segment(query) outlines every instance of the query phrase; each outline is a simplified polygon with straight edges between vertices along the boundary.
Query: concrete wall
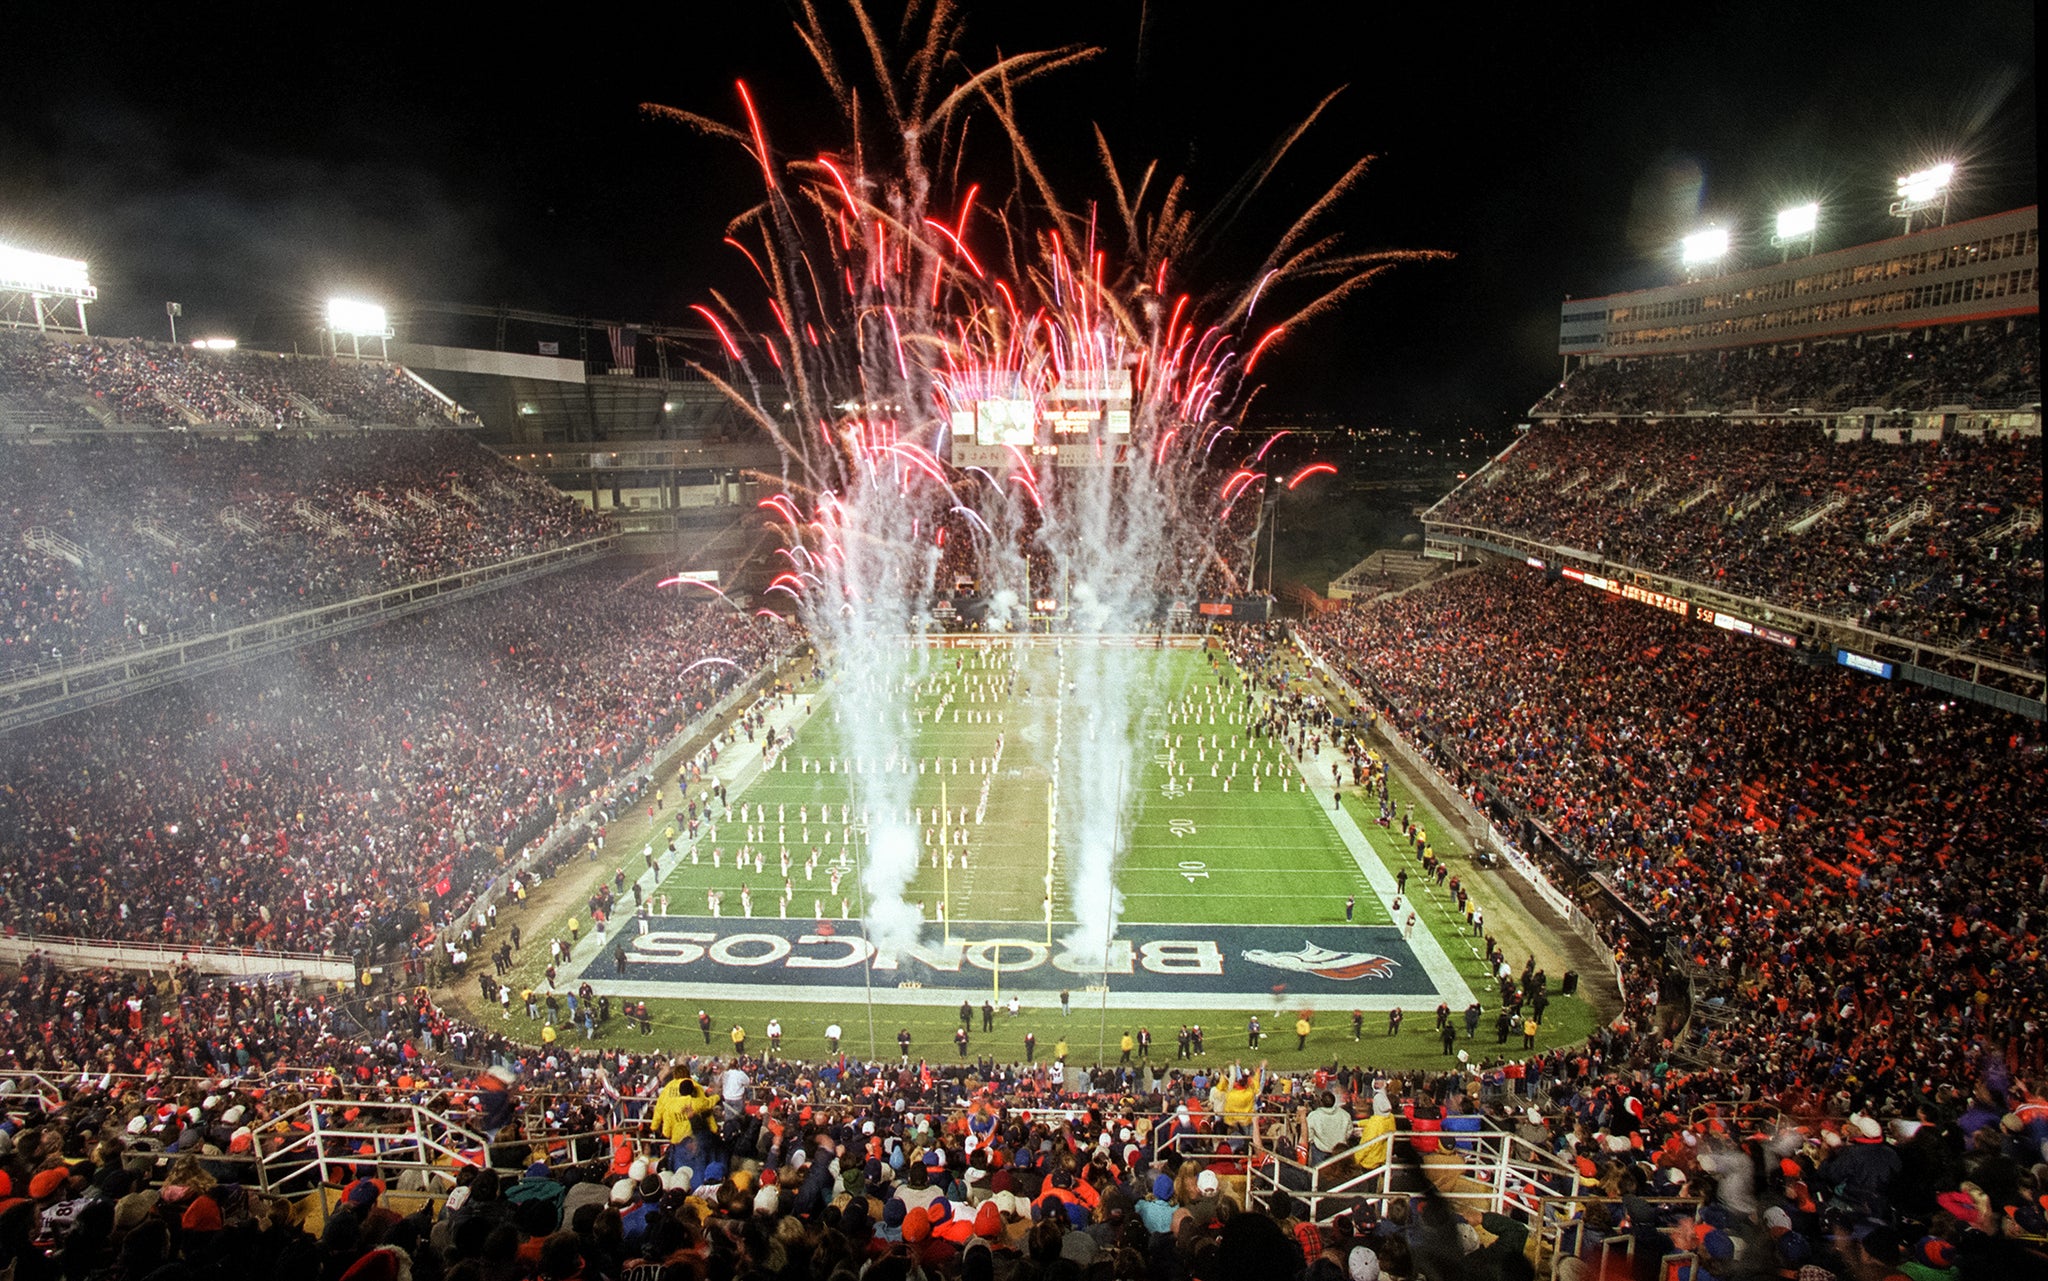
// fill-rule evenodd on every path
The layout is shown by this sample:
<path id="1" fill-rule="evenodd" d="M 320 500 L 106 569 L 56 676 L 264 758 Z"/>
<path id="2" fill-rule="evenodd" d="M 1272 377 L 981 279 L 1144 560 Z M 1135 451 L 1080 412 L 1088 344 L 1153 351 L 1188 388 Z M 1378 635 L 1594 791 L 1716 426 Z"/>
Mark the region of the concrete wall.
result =
<path id="1" fill-rule="evenodd" d="M 143 943 L 118 943 L 68 938 L 6 937 L 0 937 L 0 960 L 18 964 L 34 951 L 70 967 L 107 967 L 125 970 L 166 971 L 183 961 L 205 973 L 249 976 L 293 972 L 311 979 L 354 983 L 357 969 L 350 958 L 293 953 L 231 952 Z"/>

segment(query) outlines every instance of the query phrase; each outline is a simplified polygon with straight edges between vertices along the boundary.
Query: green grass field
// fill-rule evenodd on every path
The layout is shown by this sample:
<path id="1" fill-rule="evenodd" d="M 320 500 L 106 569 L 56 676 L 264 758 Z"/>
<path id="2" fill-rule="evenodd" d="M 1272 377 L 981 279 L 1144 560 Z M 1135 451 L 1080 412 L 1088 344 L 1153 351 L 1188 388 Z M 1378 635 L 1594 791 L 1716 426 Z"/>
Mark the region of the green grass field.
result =
<path id="1" fill-rule="evenodd" d="M 746 817 L 719 821 L 694 860 L 681 858 L 660 884 L 673 914 L 708 915 L 710 893 L 723 890 L 723 914 L 741 915 L 740 887 L 750 887 L 756 916 L 779 915 L 785 849 L 790 853 L 788 916 L 841 918 L 859 915 L 860 817 L 851 769 L 861 739 L 852 717 L 894 714 L 907 719 L 913 815 L 931 841 L 905 894 L 934 922 L 942 900 L 954 922 L 1013 922 L 1042 926 L 1051 774 L 1048 747 L 1056 701 L 1054 655 L 1032 648 L 1012 668 L 973 664 L 984 655 L 970 651 L 954 671 L 944 659 L 891 709 L 873 710 L 842 693 L 827 698 L 779 762 L 730 798 Z M 1220 685 L 1204 652 L 1172 650 L 1135 655 L 1134 669 L 1155 695 L 1143 719 L 1145 748 L 1128 783 L 1133 817 L 1119 873 L 1128 922 L 1232 923 L 1304 921 L 1304 909 L 1320 903 L 1322 919 L 1341 920 L 1343 899 L 1356 895 L 1360 923 L 1385 923 L 1386 915 L 1287 755 L 1269 740 L 1254 740 L 1243 721 L 1243 700 L 1234 673 Z M 1071 930 L 1064 864 L 1054 879 L 1055 931 Z M 1001 737 L 1005 746 L 995 773 L 983 773 Z M 949 865 L 945 853 L 965 854 L 965 866 Z M 760 857 L 741 869 L 741 849 Z M 984 778 L 989 784 L 985 811 L 979 803 Z"/>
<path id="2" fill-rule="evenodd" d="M 1077 708 L 1061 705 L 1056 650 L 1044 643 L 1011 650 L 936 650 L 918 678 L 886 698 L 873 690 L 811 688 L 802 695 L 811 712 L 772 767 L 755 769 L 760 750 L 741 739 L 726 756 L 750 762 L 730 788 L 731 809 L 700 837 L 696 855 L 667 859 L 650 896 L 661 916 L 707 918 L 716 892 L 722 917 L 744 919 L 743 886 L 758 920 L 837 920 L 850 933 L 863 910 L 859 872 L 865 855 L 856 775 L 891 763 L 861 756 L 862 717 L 895 717 L 906 755 L 894 763 L 926 845 L 905 896 L 935 922 L 941 901 L 958 937 L 1043 936 L 1052 737 Z M 1282 747 L 1249 734 L 1241 676 L 1219 651 L 1176 648 L 1122 655 L 1141 686 L 1141 747 L 1129 764 L 1130 819 L 1117 873 L 1125 925 L 1341 925 L 1348 896 L 1358 925 L 1395 925 L 1329 813 L 1327 763 L 1319 795 Z M 1384 1014 L 1369 1014 L 1362 1043 L 1352 1043 L 1349 1003 L 1300 997 L 1245 1001 L 1241 1009 L 1130 1008 L 1083 976 L 1072 979 L 1071 1014 L 1040 993 L 1014 1021 L 1002 1012 L 986 1035 L 976 1018 L 969 1054 L 1021 1059 L 1027 1029 L 1046 1058 L 1063 1036 L 1079 1060 L 1116 1059 L 1120 1033 L 1150 1027 L 1154 1061 L 1173 1059 L 1176 1028 L 1191 1021 L 1205 1028 L 1208 1062 L 1250 1055 L 1244 1023 L 1255 1012 L 1266 1022 L 1266 1040 L 1257 1055 L 1285 1068 L 1341 1060 L 1396 1069 L 1445 1063 L 1431 1017 L 1436 998 L 1411 1001 L 1401 1037 L 1388 1039 Z M 749 1050 L 763 1050 L 767 1019 L 780 1018 L 787 1054 L 824 1054 L 824 1027 L 841 1023 L 851 1052 L 870 1053 L 870 1010 L 857 987 L 843 1000 L 780 999 L 764 970 L 762 983 L 674 993 L 648 984 L 656 1028 L 648 1037 L 614 1019 L 600 1040 L 704 1050 L 696 1011 L 713 1015 L 712 1052 L 727 1051 L 735 1022 L 750 1029 Z M 1497 1052 L 1492 994 L 1479 947 L 1449 896 L 1428 885 L 1398 831 L 1377 826 L 1378 801 L 1347 794 L 1343 805 L 1388 875 L 1406 866 L 1419 929 L 1432 935 L 1485 1010 L 1473 1057 Z M 951 1061 L 961 990 L 931 990 L 928 999 L 873 1007 L 873 1051 L 893 1056 L 898 1028 L 910 1029 L 916 1054 Z M 678 816 L 673 805 L 650 823 L 642 813 L 615 821 L 604 867 L 643 872 L 642 847 L 664 847 Z M 1575 999 L 1551 1004 L 1539 1046 L 1581 1040 L 1592 1028 L 1591 1010 Z M 547 933 L 562 934 L 560 922 L 530 924 L 513 989 L 539 985 Z M 1411 806 L 1459 867 L 1449 827 L 1394 779 L 1395 810 Z M 1064 854 L 1053 875 L 1054 935 L 1071 931 Z M 1314 1006 L 1316 1031 L 1299 1051 L 1292 1028 L 1297 1011 Z M 570 988 L 593 952 L 588 941 L 561 980 Z M 512 1031 L 525 1025 L 515 1001 Z M 589 870 L 579 858 L 564 875 Z"/>

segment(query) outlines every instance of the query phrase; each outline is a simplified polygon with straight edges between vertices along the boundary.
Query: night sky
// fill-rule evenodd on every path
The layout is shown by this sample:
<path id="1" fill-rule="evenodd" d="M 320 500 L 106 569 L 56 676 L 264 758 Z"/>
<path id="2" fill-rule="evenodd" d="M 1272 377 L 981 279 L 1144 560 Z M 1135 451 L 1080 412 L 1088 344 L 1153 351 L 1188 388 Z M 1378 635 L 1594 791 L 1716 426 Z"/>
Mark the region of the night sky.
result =
<path id="1" fill-rule="evenodd" d="M 966 58 L 1079 42 L 1103 47 L 1092 63 L 1024 90 L 1020 115 L 1071 204 L 1106 193 L 1087 126 L 1100 122 L 1128 173 L 1152 158 L 1189 177 L 1198 206 L 1212 202 L 1327 91 L 1349 86 L 1235 230 L 1251 259 L 1356 156 L 1379 158 L 1339 220 L 1350 245 L 1450 249 L 1456 260 L 1405 268 L 1267 357 L 1262 412 L 1326 411 L 1358 423 L 1443 427 L 1512 418 L 1552 382 L 1559 301 L 1674 279 L 1675 236 L 1712 214 L 1732 218 L 1751 261 L 1775 260 L 1766 223 L 1779 203 L 1824 200 L 1823 249 L 1881 237 L 1895 175 L 1950 155 L 1962 166 L 1954 216 L 1990 213 L 2036 200 L 2035 10 L 2028 2 L 1627 7 L 1430 8 L 1437 17 L 1365 18 L 1381 6 L 1048 0 L 1028 5 L 966 0 Z M 777 0 L 712 9 L 697 5 L 475 9 L 462 21 L 371 9 L 27 6 L 10 17 L 11 69 L 0 81 L 0 239 L 89 259 L 103 296 L 92 314 L 101 333 L 164 335 L 163 301 L 182 301 L 181 334 L 230 333 L 252 344 L 312 346 L 320 299 L 343 290 L 388 300 L 406 337 L 405 300 L 425 298 L 684 324 L 709 286 L 746 287 L 722 227 L 757 197 L 759 175 L 733 146 L 642 117 L 637 104 L 656 100 L 736 122 L 735 78 L 756 88 L 772 139 L 785 154 L 810 155 L 838 143 L 838 119 Z M 992 127 L 971 138 L 969 152 L 1000 169 L 1009 162 Z M 1220 278 L 1244 267 L 1226 252 L 1205 269 Z"/>

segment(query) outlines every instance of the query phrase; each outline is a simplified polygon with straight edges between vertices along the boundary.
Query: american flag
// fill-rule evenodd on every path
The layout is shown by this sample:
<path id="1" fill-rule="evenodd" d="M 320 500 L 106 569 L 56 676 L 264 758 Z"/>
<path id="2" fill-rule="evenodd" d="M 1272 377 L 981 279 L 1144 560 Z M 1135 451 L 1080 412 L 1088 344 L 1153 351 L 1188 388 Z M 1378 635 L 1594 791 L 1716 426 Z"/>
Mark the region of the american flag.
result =
<path id="1" fill-rule="evenodd" d="M 607 324 L 606 329 L 612 350 L 614 368 L 631 371 L 636 368 L 638 332 L 636 327 Z"/>

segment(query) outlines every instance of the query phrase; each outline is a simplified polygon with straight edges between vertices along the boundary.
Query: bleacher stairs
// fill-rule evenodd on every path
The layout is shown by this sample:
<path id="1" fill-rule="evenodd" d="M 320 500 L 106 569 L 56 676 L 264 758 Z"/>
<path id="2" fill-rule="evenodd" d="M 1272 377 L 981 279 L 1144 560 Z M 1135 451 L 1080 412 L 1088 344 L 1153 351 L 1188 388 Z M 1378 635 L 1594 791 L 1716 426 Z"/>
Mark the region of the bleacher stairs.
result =
<path id="1" fill-rule="evenodd" d="M 118 425 L 118 415 L 111 409 L 96 397 L 85 393 L 73 393 L 64 398 L 75 404 L 102 427 L 112 427 Z"/>
<path id="2" fill-rule="evenodd" d="M 362 493 L 356 493 L 351 500 L 356 510 L 360 511 L 388 526 L 395 526 L 400 523 L 398 514 L 393 508 Z"/>
<path id="3" fill-rule="evenodd" d="M 1847 496 L 1838 494 L 1813 504 L 1796 515 L 1783 526 L 1783 533 L 1796 536 L 1805 533 L 1847 505 L 1850 501 Z"/>
<path id="4" fill-rule="evenodd" d="M 327 537 L 348 537 L 348 529 L 339 519 L 302 498 L 294 501 L 291 507 L 292 513 L 311 528 Z"/>
<path id="5" fill-rule="evenodd" d="M 156 543 L 167 550 L 176 553 L 183 552 L 182 546 L 161 523 L 151 518 L 137 517 L 131 524 L 131 529 L 136 533 Z"/>
<path id="6" fill-rule="evenodd" d="M 151 393 L 158 402 L 178 416 L 186 426 L 205 426 L 210 420 L 180 397 L 161 387 L 151 387 Z"/>
<path id="7" fill-rule="evenodd" d="M 323 425 L 333 423 L 336 419 L 304 396 L 295 391 L 288 391 L 289 399 L 310 422 Z"/>
<path id="8" fill-rule="evenodd" d="M 2008 519 L 1973 537 L 1971 542 L 1982 545 L 2020 542 L 2043 526 L 2043 513 L 2038 509 L 2020 508 Z"/>
<path id="9" fill-rule="evenodd" d="M 1721 490 L 1721 482 L 1719 477 L 1708 481 L 1674 505 L 1671 514 L 1679 514 L 1692 508 Z"/>
<path id="10" fill-rule="evenodd" d="M 85 547 L 46 527 L 36 525 L 24 532 L 24 542 L 32 550 L 64 560 L 77 569 L 85 569 L 97 559 Z"/>
<path id="11" fill-rule="evenodd" d="M 1906 509 L 1890 519 L 1881 533 L 1874 533 L 1866 540 L 1872 545 L 1888 544 L 1913 526 L 1931 518 L 1934 513 L 1933 506 L 1924 498 L 1916 500 Z"/>
<path id="12" fill-rule="evenodd" d="M 1730 514 L 1733 519 L 1740 520 L 1750 515 L 1777 497 L 1777 489 L 1775 483 L 1767 483 L 1763 488 L 1740 498 L 1731 507 Z"/>

